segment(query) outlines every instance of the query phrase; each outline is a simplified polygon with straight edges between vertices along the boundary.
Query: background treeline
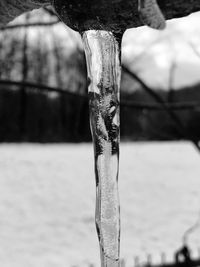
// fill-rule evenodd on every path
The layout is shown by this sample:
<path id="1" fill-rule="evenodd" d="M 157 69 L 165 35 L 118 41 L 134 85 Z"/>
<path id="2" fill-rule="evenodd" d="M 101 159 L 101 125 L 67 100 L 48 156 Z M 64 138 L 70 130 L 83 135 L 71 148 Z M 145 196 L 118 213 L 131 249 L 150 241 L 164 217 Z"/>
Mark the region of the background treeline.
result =
<path id="1" fill-rule="evenodd" d="M 75 34 L 65 27 L 61 30 L 61 36 L 57 32 L 59 24 L 49 25 L 52 20 L 58 20 L 53 15 L 49 15 L 48 11 L 42 11 L 44 25 L 29 27 L 24 26 L 12 28 L 12 25 L 5 29 L 1 29 L 0 40 L 0 142 L 70 142 L 91 141 L 87 95 L 87 86 L 85 57 L 80 43 Z M 157 88 L 153 90 L 140 81 L 135 73 L 130 73 L 127 68 L 123 66 L 122 80 L 121 107 L 121 135 L 123 140 L 163 140 L 192 139 L 198 141 L 200 137 L 200 102 L 200 85 L 184 89 L 164 91 Z M 15 24 L 26 24 L 35 23 L 35 14 L 29 14 Z M 62 39 L 64 33 L 66 38 Z M 13 84 L 12 81 L 19 82 Z"/>

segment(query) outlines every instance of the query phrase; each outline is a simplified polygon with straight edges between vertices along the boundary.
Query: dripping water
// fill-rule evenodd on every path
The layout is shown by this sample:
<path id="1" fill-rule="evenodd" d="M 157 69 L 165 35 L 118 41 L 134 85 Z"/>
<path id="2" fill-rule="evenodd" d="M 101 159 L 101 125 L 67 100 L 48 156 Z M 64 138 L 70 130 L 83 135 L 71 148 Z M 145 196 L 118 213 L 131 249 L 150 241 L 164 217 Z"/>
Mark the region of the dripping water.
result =
<path id="1" fill-rule="evenodd" d="M 86 56 L 88 76 L 89 86 L 88 91 L 89 95 L 90 117 L 90 122 L 94 148 L 96 187 L 96 210 L 95 219 L 100 248 L 101 262 L 102 267 L 120 267 L 120 211 L 118 191 L 119 148 L 120 134 L 119 107 L 119 95 L 121 74 L 120 51 L 121 39 L 119 42 L 113 33 L 106 31 L 100 31 L 90 30 L 84 32 L 82 35 Z"/>

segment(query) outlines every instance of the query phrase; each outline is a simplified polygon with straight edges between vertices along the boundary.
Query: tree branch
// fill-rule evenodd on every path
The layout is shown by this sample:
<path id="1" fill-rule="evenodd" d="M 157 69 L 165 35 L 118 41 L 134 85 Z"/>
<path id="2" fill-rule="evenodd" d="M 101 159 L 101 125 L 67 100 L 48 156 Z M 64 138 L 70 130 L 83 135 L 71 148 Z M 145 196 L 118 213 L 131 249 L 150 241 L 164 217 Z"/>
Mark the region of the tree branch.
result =
<path id="1" fill-rule="evenodd" d="M 90 29 L 111 30 L 109 31 L 119 32 L 129 28 L 141 26 L 143 25 L 138 13 L 138 0 L 90 0 L 86 1 L 78 0 L 55 0 L 55 9 L 63 21 L 70 27 L 75 30 L 82 31 Z M 158 3 L 166 18 L 166 19 L 170 19 L 185 16 L 197 11 L 200 11 L 200 0 L 157 0 Z"/>
<path id="2" fill-rule="evenodd" d="M 70 92 L 64 89 L 52 87 L 45 85 L 31 82 L 21 81 L 2 80 L 1 80 L 0 81 L 0 85 L 14 86 L 23 87 L 21 86 L 27 87 L 31 89 L 37 90 L 45 92 L 52 92 L 64 94 L 71 96 L 73 96 L 77 97 L 77 94 L 72 92 Z M 87 98 L 87 96 L 79 94 L 81 95 L 78 96 L 82 97 Z"/>
<path id="3" fill-rule="evenodd" d="M 137 27 L 143 25 L 138 13 L 138 0 L 89 0 L 85 1 L 79 0 L 54 0 L 55 4 L 55 9 L 64 22 L 70 27 L 75 30 L 80 31 L 91 29 L 101 29 L 119 32 L 128 28 Z M 21 14 L 32 10 L 38 8 L 51 5 L 52 0 L 0 0 L 0 25 L 2 26 Z M 157 0 L 167 20 L 168 19 L 182 17 L 197 11 L 200 11 L 200 0 Z"/>
<path id="4" fill-rule="evenodd" d="M 169 117 L 174 124 L 175 127 L 178 133 L 184 138 L 188 140 L 191 140 L 194 145 L 198 151 L 199 153 L 200 151 L 200 146 L 198 140 L 197 140 L 190 136 L 185 126 L 176 114 L 166 103 L 162 98 L 162 97 L 155 92 L 143 82 L 143 80 L 139 78 L 136 74 L 130 71 L 126 66 L 122 65 L 122 70 L 124 71 L 141 84 L 143 89 L 154 99 L 156 100 L 156 102 L 160 104 L 169 116 Z"/>
<path id="5" fill-rule="evenodd" d="M 0 0 L 0 26 L 4 26 L 8 23 L 13 20 L 17 17 L 26 12 L 31 11 L 34 9 L 37 9 L 46 6 L 50 5 L 51 1 L 52 0 Z"/>
<path id="6" fill-rule="evenodd" d="M 27 23 L 17 24 L 9 25 L 2 27 L 0 27 L 0 31 L 14 30 L 15 29 L 21 28 L 36 27 L 49 27 L 57 24 L 61 21 L 57 19 L 58 20 L 47 22 L 39 22 L 29 23 L 25 24 Z"/>

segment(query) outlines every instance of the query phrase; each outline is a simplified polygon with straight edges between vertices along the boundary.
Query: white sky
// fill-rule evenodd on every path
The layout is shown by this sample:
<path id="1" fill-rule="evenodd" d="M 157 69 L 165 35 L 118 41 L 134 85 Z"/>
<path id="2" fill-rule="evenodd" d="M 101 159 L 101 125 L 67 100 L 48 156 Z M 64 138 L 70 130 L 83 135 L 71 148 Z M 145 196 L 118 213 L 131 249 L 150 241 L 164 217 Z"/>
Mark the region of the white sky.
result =
<path id="1" fill-rule="evenodd" d="M 167 28 L 163 31 L 159 31 L 153 30 L 147 27 L 142 27 L 135 29 L 127 30 L 124 36 L 123 43 L 122 57 L 125 64 L 126 64 L 151 86 L 168 89 L 169 85 L 169 71 L 172 64 L 175 64 L 175 69 L 173 83 L 173 87 L 177 88 L 195 83 L 200 82 L 200 13 L 196 13 L 184 18 L 171 20 L 167 22 Z M 192 48 L 191 44 L 199 54 L 199 58 Z"/>

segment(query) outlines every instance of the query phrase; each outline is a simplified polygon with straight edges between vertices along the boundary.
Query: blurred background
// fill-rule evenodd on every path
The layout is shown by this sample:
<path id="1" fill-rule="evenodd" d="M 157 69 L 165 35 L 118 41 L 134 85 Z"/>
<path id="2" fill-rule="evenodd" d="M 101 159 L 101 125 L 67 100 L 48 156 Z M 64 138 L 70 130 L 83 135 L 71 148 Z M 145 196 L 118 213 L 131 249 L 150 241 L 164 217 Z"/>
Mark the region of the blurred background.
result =
<path id="1" fill-rule="evenodd" d="M 87 73 L 83 48 L 79 34 L 62 24 L 49 7 L 25 14 L 0 30 L 0 211 L 0 261 L 3 267 L 55 267 L 99 265 L 99 251 L 94 222 L 95 184 L 93 169 L 93 155 L 89 125 L 89 117 L 87 93 Z M 124 36 L 122 46 L 121 118 L 121 140 L 120 187 L 122 222 L 122 238 L 121 253 L 128 266 L 133 266 L 135 257 L 139 256 L 140 262 L 145 262 L 150 253 L 153 261 L 160 262 L 164 252 L 167 261 L 172 261 L 174 253 L 182 244 L 182 239 L 186 230 L 195 225 L 188 238 L 188 244 L 197 258 L 200 245 L 200 179 L 200 19 L 200 13 L 195 13 L 185 18 L 168 21 L 166 30 L 160 32 L 144 27 L 127 30 Z"/>
<path id="2" fill-rule="evenodd" d="M 59 22 L 57 18 L 51 10 L 39 10 L 22 16 L 5 28 L 1 29 L 0 38 L 0 89 L 0 142 L 17 142 L 21 141 L 36 142 L 77 142 L 90 141 L 91 137 L 89 129 L 85 57 L 79 34 L 71 30 Z M 123 38 L 122 61 L 121 117 L 121 134 L 122 140 L 162 140 L 193 139 L 198 141 L 200 137 L 200 108 L 199 104 L 200 92 L 200 77 L 199 73 L 200 59 L 200 44 L 199 14 L 197 13 L 187 18 L 169 22 L 166 31 L 159 32 L 143 27 L 133 30 L 128 30 Z"/>

